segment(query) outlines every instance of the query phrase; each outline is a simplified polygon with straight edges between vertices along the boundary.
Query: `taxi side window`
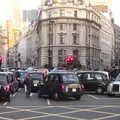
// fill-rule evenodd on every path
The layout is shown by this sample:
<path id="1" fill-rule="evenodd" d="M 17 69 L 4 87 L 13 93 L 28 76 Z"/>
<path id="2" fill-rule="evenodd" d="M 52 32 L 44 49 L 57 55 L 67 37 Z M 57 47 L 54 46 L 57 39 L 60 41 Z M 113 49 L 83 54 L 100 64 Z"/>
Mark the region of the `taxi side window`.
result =
<path id="1" fill-rule="evenodd" d="M 57 75 L 55 75 L 53 80 L 54 81 L 52 82 L 59 83 L 59 76 Z"/>
<path id="2" fill-rule="evenodd" d="M 86 73 L 82 74 L 81 75 L 79 78 L 81 80 L 83 80 L 86 79 L 84 80 L 88 79 L 88 74 Z"/>
<path id="3" fill-rule="evenodd" d="M 48 83 L 52 83 L 54 75 L 52 74 L 49 75 L 45 78 L 45 82 Z"/>
<path id="4" fill-rule="evenodd" d="M 13 75 L 11 73 L 9 76 L 9 79 L 11 82 L 14 81 Z"/>
<path id="5" fill-rule="evenodd" d="M 7 75 L 7 82 L 10 82 L 10 77 L 11 76 Z"/>

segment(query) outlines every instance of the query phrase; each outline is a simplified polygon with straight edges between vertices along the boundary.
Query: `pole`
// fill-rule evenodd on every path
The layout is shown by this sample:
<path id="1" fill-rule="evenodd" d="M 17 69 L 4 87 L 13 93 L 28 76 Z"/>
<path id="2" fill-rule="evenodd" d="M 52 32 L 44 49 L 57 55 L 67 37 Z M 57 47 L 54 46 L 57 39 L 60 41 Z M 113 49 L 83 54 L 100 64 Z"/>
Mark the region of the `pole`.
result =
<path id="1" fill-rule="evenodd" d="M 49 69 L 52 65 L 53 59 L 53 22 L 55 22 L 50 20 L 50 15 L 49 18 L 49 38 L 48 51 L 48 58 L 49 56 L 48 61 Z"/>
<path id="2" fill-rule="evenodd" d="M 51 67 L 50 58 L 51 57 L 50 54 L 50 42 L 51 40 L 50 29 L 51 31 L 50 26 L 51 28 L 50 21 L 50 15 L 49 18 L 49 37 L 48 50 L 48 61 L 49 69 Z"/>
<path id="3" fill-rule="evenodd" d="M 9 21 L 7 21 L 7 45 L 8 49 L 7 54 L 7 64 L 9 68 Z"/>

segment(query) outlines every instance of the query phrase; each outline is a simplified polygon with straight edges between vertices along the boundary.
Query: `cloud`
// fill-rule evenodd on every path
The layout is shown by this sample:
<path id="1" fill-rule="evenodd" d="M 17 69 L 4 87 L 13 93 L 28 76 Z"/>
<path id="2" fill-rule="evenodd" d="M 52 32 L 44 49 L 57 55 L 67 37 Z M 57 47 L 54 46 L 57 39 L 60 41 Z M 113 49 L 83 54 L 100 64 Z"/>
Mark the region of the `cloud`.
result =
<path id="1" fill-rule="evenodd" d="M 120 9 L 120 5 L 119 7 L 120 3 L 120 0 L 113 0 L 112 3 L 113 1 L 112 8 L 113 16 L 116 24 L 120 25 L 120 15 L 119 13 Z"/>

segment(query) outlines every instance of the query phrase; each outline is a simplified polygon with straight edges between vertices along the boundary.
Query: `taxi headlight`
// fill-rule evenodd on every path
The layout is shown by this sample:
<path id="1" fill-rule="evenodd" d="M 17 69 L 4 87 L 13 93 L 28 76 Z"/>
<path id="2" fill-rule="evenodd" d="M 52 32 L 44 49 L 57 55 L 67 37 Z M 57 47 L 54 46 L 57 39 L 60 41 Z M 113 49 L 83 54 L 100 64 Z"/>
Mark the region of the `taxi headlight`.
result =
<path id="1" fill-rule="evenodd" d="M 112 87 L 113 85 L 113 83 L 109 83 L 109 85 L 107 86 Z"/>
<path id="2" fill-rule="evenodd" d="M 112 87 L 113 85 L 114 84 L 110 83 L 107 88 L 109 91 Z"/>
<path id="3" fill-rule="evenodd" d="M 68 87 L 66 87 L 66 92 L 68 92 Z"/>

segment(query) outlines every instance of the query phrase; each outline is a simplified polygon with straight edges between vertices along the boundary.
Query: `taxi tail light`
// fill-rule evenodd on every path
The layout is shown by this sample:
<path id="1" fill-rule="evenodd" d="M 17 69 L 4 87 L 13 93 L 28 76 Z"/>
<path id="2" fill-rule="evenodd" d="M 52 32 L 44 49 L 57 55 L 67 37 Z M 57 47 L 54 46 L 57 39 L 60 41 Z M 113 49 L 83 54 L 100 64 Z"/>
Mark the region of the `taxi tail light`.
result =
<path id="1" fill-rule="evenodd" d="M 9 85 L 5 85 L 4 88 L 5 91 L 8 92 L 10 91 L 10 86 Z"/>
<path id="2" fill-rule="evenodd" d="M 64 89 L 64 84 L 60 84 L 60 90 L 63 91 Z"/>
<path id="3" fill-rule="evenodd" d="M 80 88 L 83 89 L 84 89 L 84 85 L 82 84 L 80 84 Z"/>

